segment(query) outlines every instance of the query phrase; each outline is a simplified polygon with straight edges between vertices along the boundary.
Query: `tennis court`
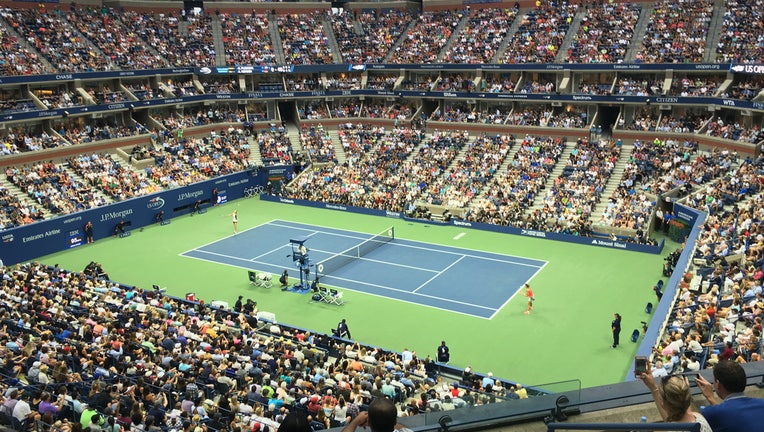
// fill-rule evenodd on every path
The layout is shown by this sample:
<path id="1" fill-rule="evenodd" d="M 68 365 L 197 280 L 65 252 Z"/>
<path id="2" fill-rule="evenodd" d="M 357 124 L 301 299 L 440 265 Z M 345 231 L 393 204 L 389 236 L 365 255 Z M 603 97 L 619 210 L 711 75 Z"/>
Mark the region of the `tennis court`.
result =
<path id="1" fill-rule="evenodd" d="M 183 256 L 251 270 L 266 271 L 279 275 L 286 268 L 294 277 L 298 271 L 290 256 L 292 249 L 289 240 L 298 237 L 307 239 L 305 243 L 312 263 L 311 279 L 317 267 L 320 271 L 322 284 L 355 291 L 477 317 L 490 319 L 530 280 L 547 264 L 543 261 L 394 238 L 389 227 L 376 236 L 358 232 L 278 220 L 274 220 L 240 233 L 180 254 Z"/>

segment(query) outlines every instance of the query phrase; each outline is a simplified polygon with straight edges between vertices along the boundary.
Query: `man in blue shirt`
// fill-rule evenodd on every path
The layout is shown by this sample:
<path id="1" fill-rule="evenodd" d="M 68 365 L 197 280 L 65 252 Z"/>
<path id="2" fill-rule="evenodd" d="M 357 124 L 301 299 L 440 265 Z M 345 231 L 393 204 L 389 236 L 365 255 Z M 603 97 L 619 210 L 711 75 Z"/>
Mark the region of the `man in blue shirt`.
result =
<path id="1" fill-rule="evenodd" d="M 710 405 L 702 410 L 702 414 L 715 432 L 747 432 L 761 429 L 761 415 L 764 411 L 764 399 L 747 397 L 743 393 L 746 386 L 746 374 L 741 365 L 732 361 L 721 361 L 713 369 L 714 382 L 710 383 L 700 375 L 696 378 L 696 382 Z M 719 402 L 715 396 L 714 391 L 723 400 Z"/>

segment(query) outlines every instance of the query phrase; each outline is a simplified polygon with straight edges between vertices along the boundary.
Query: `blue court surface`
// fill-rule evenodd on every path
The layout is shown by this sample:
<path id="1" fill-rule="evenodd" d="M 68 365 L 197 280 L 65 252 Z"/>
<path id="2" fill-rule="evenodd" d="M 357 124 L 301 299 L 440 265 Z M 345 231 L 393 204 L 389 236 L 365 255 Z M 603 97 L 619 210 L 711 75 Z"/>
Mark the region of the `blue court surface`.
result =
<path id="1" fill-rule="evenodd" d="M 322 284 L 473 316 L 490 319 L 530 280 L 546 265 L 545 261 L 438 245 L 396 238 L 382 246 L 322 277 Z M 360 244 L 374 236 L 363 233 L 278 220 L 274 220 L 243 232 L 183 253 L 182 256 L 253 270 L 271 272 L 276 280 L 284 269 L 288 269 L 291 276 L 299 276 L 298 270 L 290 257 L 293 249 L 288 240 L 300 237 L 305 237 L 311 263 L 315 264 Z M 310 274 L 313 279 L 315 266 Z"/>

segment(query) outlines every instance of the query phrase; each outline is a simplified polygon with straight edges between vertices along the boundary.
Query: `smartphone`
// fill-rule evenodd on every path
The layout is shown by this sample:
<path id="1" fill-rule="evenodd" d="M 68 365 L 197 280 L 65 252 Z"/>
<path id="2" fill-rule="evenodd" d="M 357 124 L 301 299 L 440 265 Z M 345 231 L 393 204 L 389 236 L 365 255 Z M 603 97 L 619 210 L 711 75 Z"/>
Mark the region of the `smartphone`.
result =
<path id="1" fill-rule="evenodd" d="M 635 371 L 634 369 L 635 376 L 639 376 L 642 374 L 647 372 L 647 361 L 648 361 L 647 357 L 643 356 L 636 356 L 635 359 Z"/>

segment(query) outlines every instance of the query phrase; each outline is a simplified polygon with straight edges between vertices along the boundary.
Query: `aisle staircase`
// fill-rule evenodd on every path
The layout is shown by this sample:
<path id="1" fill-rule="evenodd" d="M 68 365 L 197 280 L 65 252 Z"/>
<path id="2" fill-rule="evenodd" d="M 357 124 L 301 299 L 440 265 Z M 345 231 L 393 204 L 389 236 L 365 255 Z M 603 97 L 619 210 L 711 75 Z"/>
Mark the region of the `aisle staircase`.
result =
<path id="1" fill-rule="evenodd" d="M 614 169 L 605 187 L 600 196 L 600 200 L 596 207 L 592 210 L 591 214 L 594 221 L 596 221 L 608 205 L 609 199 L 617 189 L 622 181 L 625 168 L 633 152 L 634 148 L 633 144 L 622 144 L 621 153 L 617 161 L 616 161 Z"/>
<path id="2" fill-rule="evenodd" d="M 647 30 L 648 25 L 650 21 L 651 13 L 653 9 L 650 3 L 644 3 L 640 12 L 629 47 L 624 56 L 624 63 L 635 63 L 637 53 L 642 49 L 642 42 Z"/>
<path id="3" fill-rule="evenodd" d="M 558 161 L 554 168 L 549 175 L 545 188 L 546 191 L 553 185 L 555 180 L 562 175 L 567 162 L 570 158 L 572 152 L 575 147 L 575 141 L 568 141 L 563 152 L 558 159 Z M 546 194 L 540 191 L 536 196 L 533 202 L 526 211 L 527 215 L 531 213 L 535 210 L 543 207 L 543 200 Z"/>

